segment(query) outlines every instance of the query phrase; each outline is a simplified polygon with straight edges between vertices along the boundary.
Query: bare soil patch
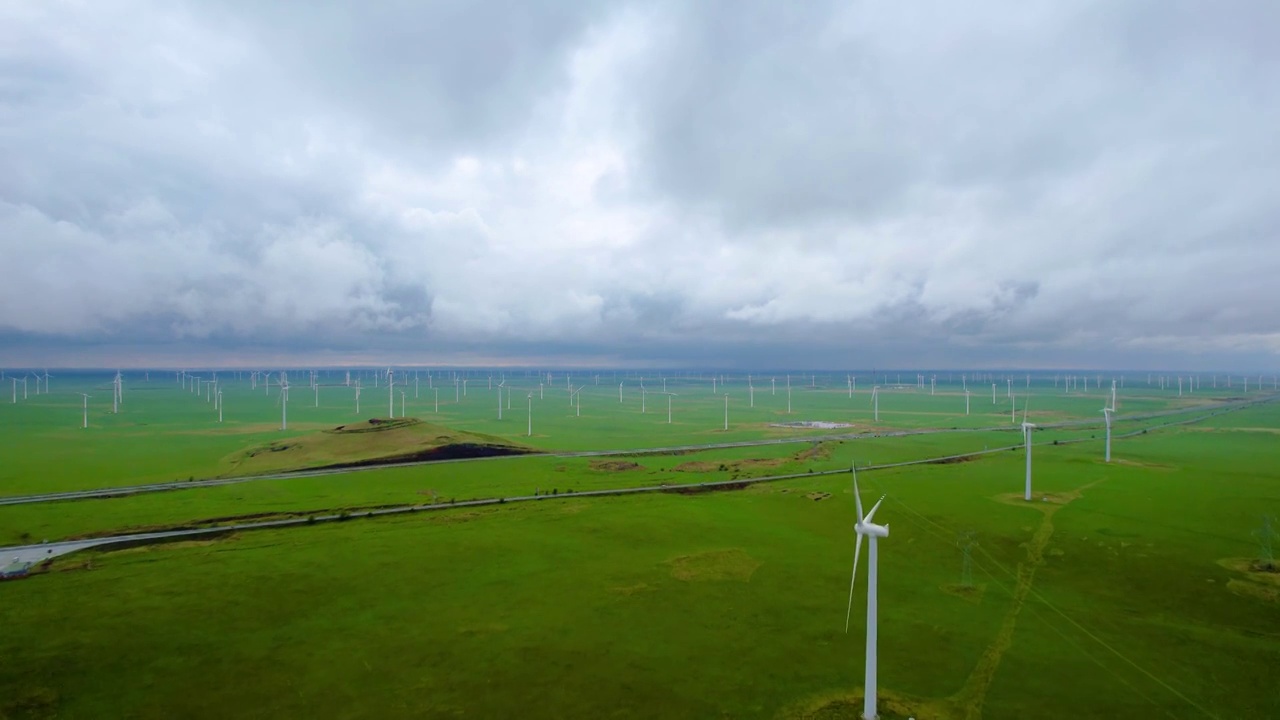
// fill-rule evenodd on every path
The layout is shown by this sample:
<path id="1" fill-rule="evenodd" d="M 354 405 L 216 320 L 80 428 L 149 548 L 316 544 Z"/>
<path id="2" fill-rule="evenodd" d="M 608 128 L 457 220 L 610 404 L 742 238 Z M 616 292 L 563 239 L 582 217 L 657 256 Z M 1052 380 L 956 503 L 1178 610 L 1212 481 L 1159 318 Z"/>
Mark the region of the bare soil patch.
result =
<path id="1" fill-rule="evenodd" d="M 960 456 L 941 458 L 935 460 L 931 460 L 928 464 L 941 464 L 945 465 L 950 464 L 957 464 L 975 461 L 979 459 L 980 455 L 964 455 Z"/>
<path id="2" fill-rule="evenodd" d="M 590 463 L 590 469 L 612 472 L 622 472 L 643 469 L 643 466 L 635 462 L 616 460 L 592 460 Z"/>
<path id="3" fill-rule="evenodd" d="M 985 593 L 985 585 L 978 585 L 978 584 L 967 586 L 959 584 L 947 584 L 939 587 L 943 592 L 960 598 L 972 603 L 976 604 L 980 603 Z"/>
<path id="4" fill-rule="evenodd" d="M 666 562 L 671 566 L 671 576 L 682 581 L 727 581 L 748 582 L 761 563 L 739 548 L 730 549 L 707 551 L 675 558 Z"/>

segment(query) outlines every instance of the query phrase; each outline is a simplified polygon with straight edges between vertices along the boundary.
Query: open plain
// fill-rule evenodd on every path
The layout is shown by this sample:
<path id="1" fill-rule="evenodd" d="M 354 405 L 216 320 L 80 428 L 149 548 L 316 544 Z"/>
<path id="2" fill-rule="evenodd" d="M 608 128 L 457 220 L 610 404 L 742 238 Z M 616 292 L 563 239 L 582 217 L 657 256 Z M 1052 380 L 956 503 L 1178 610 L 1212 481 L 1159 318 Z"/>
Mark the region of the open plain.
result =
<path id="1" fill-rule="evenodd" d="M 732 378 L 712 391 L 708 377 L 667 377 L 673 398 L 647 391 L 642 414 L 638 378 L 584 376 L 580 398 L 524 375 L 498 421 L 498 393 L 477 377 L 437 406 L 423 376 L 403 418 L 389 419 L 387 389 L 364 388 L 361 416 L 346 385 L 294 385 L 283 432 L 279 395 L 226 372 L 222 424 L 206 398 L 181 388 L 172 373 L 129 374 L 119 414 L 98 400 L 81 429 L 79 392 L 101 393 L 102 374 L 60 377 L 51 393 L 0 405 L 0 494 L 10 497 L 164 484 L 103 497 L 45 500 L 0 506 L 0 544 L 11 546 L 291 519 L 293 527 L 219 532 L 160 544 L 130 543 L 68 554 L 34 566 L 26 578 L 1 584 L 6 619 L 0 638 L 0 715 L 7 718 L 200 717 L 855 717 L 861 705 L 864 591 L 855 592 L 850 632 L 843 629 L 855 514 L 848 466 L 857 463 L 865 502 L 886 496 L 877 520 L 893 528 L 880 549 L 880 693 L 883 718 L 1271 717 L 1280 714 L 1280 576 L 1257 565 L 1262 518 L 1280 506 L 1280 410 L 1267 390 L 1245 393 L 1203 388 L 1182 398 L 1132 377 L 1119 392 L 1112 463 L 1103 463 L 1102 414 L 1110 389 L 1067 392 L 1038 375 L 1014 399 L 973 392 L 967 417 L 959 383 L 880 387 L 876 420 L 867 377 L 852 394 L 843 375 L 794 380 L 790 404 L 758 379 Z M 1020 424 L 1028 392 L 1033 433 L 1034 499 L 1024 502 Z M 796 420 L 848 424 L 840 429 L 776 428 Z M 972 537 L 970 577 L 962 576 L 964 537 Z M 390 507 L 409 511 L 368 519 L 362 514 Z M 625 496 L 585 493 L 647 487 Z"/>

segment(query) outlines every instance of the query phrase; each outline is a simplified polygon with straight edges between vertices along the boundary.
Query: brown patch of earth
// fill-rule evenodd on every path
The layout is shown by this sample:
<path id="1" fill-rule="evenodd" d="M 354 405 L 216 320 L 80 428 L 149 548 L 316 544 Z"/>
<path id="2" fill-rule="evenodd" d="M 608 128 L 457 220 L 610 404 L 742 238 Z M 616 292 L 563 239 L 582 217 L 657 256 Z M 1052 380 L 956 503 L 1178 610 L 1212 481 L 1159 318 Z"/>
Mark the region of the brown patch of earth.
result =
<path id="1" fill-rule="evenodd" d="M 972 603 L 976 604 L 980 603 L 985 593 L 985 585 L 972 585 L 968 586 L 957 584 L 948 584 L 939 586 L 941 590 L 946 593 L 960 598 Z"/>
<path id="2" fill-rule="evenodd" d="M 835 692 L 819 695 L 793 704 L 780 710 L 776 715 L 777 720 L 853 720 L 861 717 L 864 697 L 861 693 L 862 688 L 857 688 L 857 693 Z M 918 698 L 881 687 L 877 691 L 877 714 L 883 720 L 905 720 L 912 717 L 918 720 L 950 720 L 962 716 L 949 701 L 943 700 Z"/>
<path id="3" fill-rule="evenodd" d="M 590 463 L 590 469 L 614 472 L 618 472 L 643 469 L 643 466 L 637 463 L 629 461 L 611 460 L 592 460 Z"/>
<path id="4" fill-rule="evenodd" d="M 808 460 L 822 460 L 829 459 L 831 454 L 830 442 L 819 442 L 794 454 L 794 458 L 801 461 Z"/>
<path id="5" fill-rule="evenodd" d="M 688 582 L 693 581 L 726 581 L 749 582 L 751 577 L 761 564 L 740 548 L 708 551 L 674 558 L 666 562 L 671 566 L 671 574 L 675 579 Z"/>
<path id="6" fill-rule="evenodd" d="M 992 498 L 998 502 L 1006 504 L 1022 506 L 1043 510 L 1060 506 L 1066 504 L 1076 497 L 1075 493 L 1033 492 L 1031 502 L 1025 501 L 1023 492 L 1001 494 Z"/>
<path id="7" fill-rule="evenodd" d="M 814 501 L 820 501 L 829 498 L 832 494 L 825 492 L 815 492 L 817 491 L 806 494 L 805 496 L 806 498 Z"/>
<path id="8" fill-rule="evenodd" d="M 1274 603 L 1280 603 L 1280 563 L 1272 563 L 1269 568 L 1256 558 L 1228 558 L 1217 561 L 1219 565 L 1244 576 L 1243 579 L 1230 579 L 1226 585 L 1227 589 L 1235 594 Z"/>
<path id="9" fill-rule="evenodd" d="M 955 464 L 969 462 L 979 459 L 980 455 L 963 455 L 954 457 L 940 458 L 935 460 L 931 460 L 928 464 Z"/>
<path id="10" fill-rule="evenodd" d="M 780 458 L 765 459 L 757 458 L 723 462 L 717 461 L 691 461 L 679 464 L 672 469 L 678 472 L 688 472 L 703 473 L 721 471 L 735 472 L 750 468 L 768 468 L 777 467 L 785 463 L 788 459 Z"/>

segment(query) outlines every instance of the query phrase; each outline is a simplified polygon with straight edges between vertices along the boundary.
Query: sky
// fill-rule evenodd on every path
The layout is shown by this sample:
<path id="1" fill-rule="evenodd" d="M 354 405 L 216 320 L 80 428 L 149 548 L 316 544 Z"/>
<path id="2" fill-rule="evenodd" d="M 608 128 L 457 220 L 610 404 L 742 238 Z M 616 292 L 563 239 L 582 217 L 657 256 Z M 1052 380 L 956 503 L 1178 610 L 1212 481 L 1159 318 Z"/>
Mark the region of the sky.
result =
<path id="1" fill-rule="evenodd" d="M 542 2 L 538 0 L 345 3 L 0 0 L 0 366 L 260 365 L 264 363 L 779 368 L 1086 368 L 1274 370 L 1280 365 L 1280 68 L 1280 3 L 1110 0 L 1059 2 Z"/>

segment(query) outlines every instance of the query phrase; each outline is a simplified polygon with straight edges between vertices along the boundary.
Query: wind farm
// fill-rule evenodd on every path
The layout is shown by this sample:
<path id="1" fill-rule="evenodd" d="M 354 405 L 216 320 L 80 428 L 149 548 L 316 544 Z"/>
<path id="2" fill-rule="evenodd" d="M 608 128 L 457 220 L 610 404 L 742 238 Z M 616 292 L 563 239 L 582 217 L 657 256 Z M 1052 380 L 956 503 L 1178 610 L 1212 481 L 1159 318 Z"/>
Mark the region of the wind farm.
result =
<path id="1" fill-rule="evenodd" d="M 7 656 L 29 658 L 5 679 L 16 696 L 73 714 L 109 701 L 23 651 L 65 637 L 150 668 L 179 652 L 171 625 L 192 612 L 206 618 L 207 632 L 189 640 L 240 658 L 271 617 L 269 603 L 305 608 L 323 618 L 340 611 L 314 583 L 337 584 L 375 613 L 348 627 L 334 615 L 322 641 L 295 634 L 296 645 L 360 642 L 360 657 L 400 657 L 449 679 L 429 696 L 485 714 L 516 712 L 532 689 L 553 681 L 573 691 L 545 706 L 546 717 L 596 713 L 640 700 L 644 691 L 603 682 L 622 663 L 635 688 L 662 685 L 664 716 L 698 716 L 708 708 L 761 717 L 1004 717 L 1034 702 L 1041 718 L 1142 711 L 1197 718 L 1213 705 L 1243 714 L 1270 707 L 1260 669 L 1276 648 L 1260 639 L 1276 609 L 1275 572 L 1256 569 L 1258 513 L 1278 499 L 1271 428 L 1280 427 L 1280 405 L 1272 389 L 1185 392 L 1128 376 L 1123 390 L 1079 389 L 1061 374 L 1036 373 L 989 408 L 964 403 L 978 371 L 937 371 L 901 382 L 896 371 L 831 371 L 757 395 L 753 373 L 603 370 L 565 375 L 564 395 L 547 391 L 545 370 L 489 372 L 460 368 L 288 368 L 257 371 L 59 371 L 56 389 L 3 408 L 6 473 L 0 495 L 0 529 L 15 620 L 1 644 Z M 136 619 L 161 618 L 125 650 L 72 598 L 104 583 L 142 595 Z M 330 696 L 305 682 L 301 695 L 271 700 L 283 679 L 272 674 L 244 684 L 246 701 L 290 715 Z M 518 647 L 546 659 L 569 651 L 593 658 L 593 667 L 566 674 L 549 663 L 491 665 L 494 655 Z M 1156 522 L 1164 509 L 1188 503 L 1207 510 L 1226 531 L 1207 544 L 1192 524 Z M 221 672 L 191 659 L 163 672 L 176 686 L 213 689 Z M 363 417 L 351 402 L 364 381 L 388 386 L 388 417 Z M 1063 663 L 1094 692 L 1055 691 L 1040 680 L 1047 663 Z M 391 392 L 428 377 L 434 386 L 484 378 L 466 396 Z M 477 699 L 462 678 L 486 671 L 512 690 Z M 425 595 L 394 566 L 412 566 L 450 589 Z M 289 376 L 311 378 L 315 393 L 288 413 Z M 1233 668 L 1225 687 L 1192 682 L 1197 667 Z M 401 643 L 406 631 L 416 645 L 454 647 L 447 665 Z M 867 597 L 855 593 L 863 538 L 869 539 Z M 964 545 L 967 583 L 956 584 L 960 535 L 976 532 L 983 542 Z M 849 528 L 857 539 L 853 584 L 842 592 L 839 567 L 849 568 Z M 214 611 L 219 603 L 262 596 L 233 618 Z M 344 707 L 396 714 L 385 701 L 352 698 Z M 643 646 L 689 660 L 672 664 L 641 660 Z M 182 713 L 188 700 L 176 696 L 140 701 Z M 525 396 L 526 413 L 499 413 L 513 393 Z M 390 689 L 412 681 L 400 668 L 378 681 Z M 356 672 L 346 654 L 325 662 L 336 673 Z M 645 395 L 666 395 L 667 412 L 648 412 Z M 501 607 L 484 590 L 493 581 L 507 587 Z M 878 498 L 864 515 L 860 486 Z M 1161 621 L 1132 619 L 1160 607 Z M 346 581 L 352 566 L 361 568 L 358 587 Z M 895 521 L 890 540 L 877 512 Z M 1105 591 L 1092 572 L 1107 567 Z M 619 627 L 595 628 L 607 615 Z M 423 611 L 432 622 L 406 622 Z"/>
<path id="2" fill-rule="evenodd" d="M 0 720 L 316 718 L 398 720 L 1015 720 L 1280 718 L 1280 282 L 1280 169 L 1277 10 L 1269 3 L 682 3 L 615 0 L 587 3 L 174 3 L 0 2 L 4 43 L 0 122 Z"/>

